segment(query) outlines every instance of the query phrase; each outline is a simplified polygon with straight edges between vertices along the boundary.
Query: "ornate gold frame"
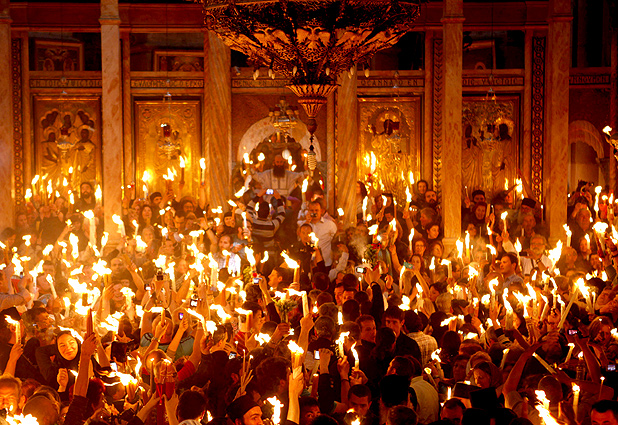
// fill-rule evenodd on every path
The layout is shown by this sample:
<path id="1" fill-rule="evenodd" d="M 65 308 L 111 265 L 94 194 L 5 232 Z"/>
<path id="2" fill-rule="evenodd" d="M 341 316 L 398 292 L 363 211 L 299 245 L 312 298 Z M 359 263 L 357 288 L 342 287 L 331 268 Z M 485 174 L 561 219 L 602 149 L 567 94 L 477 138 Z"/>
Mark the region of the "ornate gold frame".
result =
<path id="1" fill-rule="evenodd" d="M 163 177 L 168 168 L 176 168 L 177 174 L 174 183 L 174 190 L 178 192 L 178 183 L 180 179 L 179 159 L 174 154 L 171 158 L 157 157 L 157 143 L 161 141 L 162 135 L 161 123 L 170 123 L 175 140 L 181 139 L 181 153 L 186 162 L 185 173 L 185 186 L 182 193 L 197 193 L 199 186 L 201 171 L 199 162 L 202 155 L 202 106 L 200 100 L 172 100 L 168 102 L 161 100 L 134 100 L 135 122 L 135 143 L 136 167 L 137 197 L 143 197 L 142 178 L 145 170 L 149 175 L 148 188 L 149 194 L 158 191 L 164 194 L 166 190 L 165 181 Z"/>
<path id="2" fill-rule="evenodd" d="M 517 169 L 520 168 L 522 151 L 521 144 L 520 99 L 518 95 L 498 95 L 496 100 L 498 117 L 493 124 L 498 127 L 504 123 L 508 128 L 508 141 L 513 142 L 506 146 L 500 143 L 494 145 L 490 142 L 487 128 L 481 129 L 483 118 L 482 114 L 485 97 L 477 96 L 464 96 L 462 114 L 463 137 L 462 144 L 462 172 L 471 172 L 471 165 L 466 163 L 466 158 L 477 158 L 479 162 L 483 160 L 481 171 L 488 170 L 491 166 L 491 162 L 499 162 L 502 150 L 505 161 L 506 172 L 502 170 L 495 170 L 491 177 L 483 172 L 481 180 L 493 184 L 492 188 L 482 184 L 481 188 L 486 192 L 488 199 L 504 188 L 504 178 L 508 178 L 510 187 L 514 184 Z M 468 193 L 478 188 L 475 184 L 468 185 L 469 181 L 474 181 L 462 174 L 462 185 L 467 187 Z M 472 130 L 472 137 L 466 137 L 468 125 Z M 469 149 L 467 139 L 473 137 L 476 141 L 476 147 L 471 139 Z M 481 138 L 481 130 L 486 140 L 484 144 Z M 461 187 L 464 192 L 466 187 Z M 499 127 L 495 131 L 500 132 Z"/>
<path id="3" fill-rule="evenodd" d="M 59 96 L 33 95 L 35 162 L 35 172 L 43 178 L 47 173 L 47 178 L 52 180 L 52 184 L 55 188 L 62 185 L 62 180 L 65 176 L 74 191 L 79 191 L 79 184 L 86 181 L 95 185 L 102 183 L 101 128 L 101 109 L 100 96 Z M 67 149 L 64 157 L 55 164 L 52 159 L 62 151 L 59 147 L 64 143 L 69 143 L 64 145 Z M 92 164 L 85 170 L 78 170 L 77 162 L 85 162 Z M 60 141 L 63 132 L 67 134 L 60 144 L 52 142 L 52 140 Z M 88 137 L 86 144 L 82 140 L 82 134 Z M 71 120 L 71 127 L 66 126 L 66 120 Z M 91 165 L 95 165 L 95 172 L 91 173 Z M 69 175 L 69 169 L 73 165 L 73 173 Z M 90 155 L 94 147 L 94 154 Z M 79 152 L 80 158 L 76 156 Z"/>
<path id="4" fill-rule="evenodd" d="M 400 205 L 406 202 L 405 187 L 410 186 L 409 179 L 409 171 L 413 171 L 414 181 L 418 180 L 422 172 L 421 164 L 422 152 L 422 125 L 421 116 L 422 100 L 421 96 L 409 96 L 388 98 L 366 97 L 359 98 L 359 179 L 364 182 L 370 173 L 371 151 L 375 155 L 377 162 L 376 172 L 372 177 L 379 188 L 381 179 L 385 191 L 393 193 Z M 395 129 L 392 134 L 396 137 L 390 137 L 385 132 L 384 122 L 387 118 L 392 121 L 399 122 L 399 129 Z M 397 133 L 402 137 L 397 139 Z"/>

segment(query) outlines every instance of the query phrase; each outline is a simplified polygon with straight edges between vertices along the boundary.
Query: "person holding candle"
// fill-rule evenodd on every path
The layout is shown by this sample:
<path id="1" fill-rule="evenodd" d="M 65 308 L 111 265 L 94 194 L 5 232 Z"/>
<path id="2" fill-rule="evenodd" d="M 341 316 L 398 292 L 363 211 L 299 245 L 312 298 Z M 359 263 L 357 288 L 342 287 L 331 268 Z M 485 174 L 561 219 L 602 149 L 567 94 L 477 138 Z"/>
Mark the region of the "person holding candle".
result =
<path id="1" fill-rule="evenodd" d="M 241 314 L 239 318 L 241 324 L 239 330 L 233 338 L 236 343 L 238 355 L 246 355 L 260 345 L 255 339 L 255 336 L 261 332 L 262 327 L 266 320 L 263 309 L 258 303 L 248 301 L 242 304 L 242 309 L 249 312 L 246 314 Z"/>
<path id="2" fill-rule="evenodd" d="M 412 310 L 405 311 L 405 327 L 408 332 L 407 336 L 413 339 L 419 346 L 421 353 L 421 365 L 426 365 L 431 359 L 431 354 L 439 348 L 436 340 L 433 336 L 425 334 L 423 331 L 423 326 L 422 321 L 417 313 Z"/>
<path id="3" fill-rule="evenodd" d="M 516 255 L 512 253 L 503 253 L 499 260 L 498 267 L 499 273 L 491 273 L 486 276 L 486 280 L 488 281 L 492 279 L 497 275 L 501 278 L 502 282 L 499 291 L 502 292 L 513 284 L 518 284 L 523 286 L 523 279 L 516 273 L 518 270 L 518 259 Z"/>
<path id="4" fill-rule="evenodd" d="M 60 331 L 57 335 L 55 344 L 44 346 L 37 349 L 36 354 L 37 363 L 46 384 L 55 389 L 59 388 L 58 375 L 61 370 L 78 370 L 81 347 L 80 341 L 76 338 L 71 330 Z M 95 374 L 100 374 L 102 368 L 109 367 L 109 360 L 101 343 L 97 341 L 96 349 L 99 357 L 99 361 L 92 359 Z M 68 373 L 68 382 L 65 386 L 67 390 L 74 384 L 75 378 L 73 374 Z"/>
<path id="5" fill-rule="evenodd" d="M 590 247 L 591 247 L 593 252 L 596 252 L 596 241 L 594 233 L 592 229 L 591 217 L 592 217 L 590 210 L 584 204 L 577 204 L 571 219 L 567 221 L 567 223 L 572 233 L 571 239 L 572 243 L 572 247 L 581 252 L 580 240 L 588 234 Z M 578 209 L 577 206 L 581 206 Z"/>
<path id="6" fill-rule="evenodd" d="M 421 351 L 417 342 L 405 334 L 402 330 L 405 316 L 403 311 L 398 306 L 389 306 L 383 314 L 384 325 L 394 331 L 397 339 L 396 340 L 395 355 L 410 355 L 417 359 L 420 363 L 422 359 Z"/>
<path id="7" fill-rule="evenodd" d="M 520 257 L 522 274 L 525 276 L 531 275 L 533 270 L 538 270 L 539 273 L 550 270 L 552 266 L 550 259 L 545 255 L 545 251 L 547 244 L 546 238 L 543 235 L 535 234 L 530 237 L 528 242 L 529 248 L 527 253 L 529 255 Z"/>
<path id="8" fill-rule="evenodd" d="M 80 186 L 80 195 L 75 201 L 74 207 L 74 211 L 79 212 L 84 212 L 90 210 L 94 210 L 96 206 L 96 199 L 94 193 L 94 189 L 92 183 L 88 182 L 83 182 Z"/>

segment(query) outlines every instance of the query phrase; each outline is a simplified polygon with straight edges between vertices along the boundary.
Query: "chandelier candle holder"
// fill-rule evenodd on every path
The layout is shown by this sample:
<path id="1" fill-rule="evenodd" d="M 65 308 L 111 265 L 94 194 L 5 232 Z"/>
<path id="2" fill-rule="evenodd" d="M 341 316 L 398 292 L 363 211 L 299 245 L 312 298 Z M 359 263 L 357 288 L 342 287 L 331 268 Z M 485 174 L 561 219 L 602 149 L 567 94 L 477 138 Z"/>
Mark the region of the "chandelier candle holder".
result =
<path id="1" fill-rule="evenodd" d="M 343 72 L 353 73 L 356 64 L 365 63 L 377 52 L 390 47 L 413 28 L 413 23 L 419 15 L 419 1 L 384 0 L 193 0 L 203 5 L 206 27 L 217 34 L 229 47 L 246 55 L 256 70 L 263 66 L 268 68 L 271 76 L 278 73 L 289 79 L 288 87 L 298 98 L 308 116 L 307 126 L 313 143 L 313 135 L 317 127 L 316 116 L 321 107 L 327 102 L 327 98 L 336 88 L 337 76 Z"/>

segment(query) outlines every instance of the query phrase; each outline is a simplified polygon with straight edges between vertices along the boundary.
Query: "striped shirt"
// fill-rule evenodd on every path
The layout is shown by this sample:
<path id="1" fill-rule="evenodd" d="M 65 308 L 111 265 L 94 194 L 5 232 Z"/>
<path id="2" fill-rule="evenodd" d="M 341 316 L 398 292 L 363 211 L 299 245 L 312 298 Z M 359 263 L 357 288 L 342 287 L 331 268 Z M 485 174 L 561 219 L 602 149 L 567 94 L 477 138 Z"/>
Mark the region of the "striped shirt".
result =
<path id="1" fill-rule="evenodd" d="M 252 237 L 258 242 L 262 244 L 265 248 L 270 250 L 275 248 L 274 237 L 281 224 L 285 218 L 285 208 L 282 202 L 280 202 L 277 208 L 275 217 L 271 219 L 270 216 L 263 219 L 258 217 L 254 209 L 256 204 L 260 199 L 257 197 L 251 200 L 247 206 L 247 209 L 250 214 L 252 222 Z"/>

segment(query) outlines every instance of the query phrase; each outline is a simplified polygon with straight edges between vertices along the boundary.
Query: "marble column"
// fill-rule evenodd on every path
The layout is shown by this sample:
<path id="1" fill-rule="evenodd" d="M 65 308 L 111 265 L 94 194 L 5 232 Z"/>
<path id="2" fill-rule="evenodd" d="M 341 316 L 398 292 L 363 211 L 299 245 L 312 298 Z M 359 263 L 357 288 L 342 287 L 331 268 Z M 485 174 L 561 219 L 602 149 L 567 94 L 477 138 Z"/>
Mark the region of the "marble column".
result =
<path id="1" fill-rule="evenodd" d="M 346 226 L 356 223 L 356 188 L 358 177 L 357 155 L 359 150 L 358 127 L 357 73 L 350 78 L 347 72 L 343 72 L 339 78 L 340 86 L 337 91 L 336 120 L 337 124 L 336 129 L 336 189 L 336 206 L 344 209 L 344 222 Z"/>
<path id="2" fill-rule="evenodd" d="M 442 184 L 442 212 L 444 223 L 444 237 L 445 253 L 455 247 L 455 241 L 461 236 L 461 209 L 462 187 L 461 153 L 462 129 L 462 98 L 463 28 L 463 0 L 444 0 L 443 33 L 444 67 L 444 85 L 442 106 L 443 126 L 442 168 L 444 172 L 444 178 Z"/>
<path id="3" fill-rule="evenodd" d="M 528 113 L 532 108 L 532 88 L 533 46 L 532 41 L 534 31 L 529 29 L 525 31 L 524 65 L 524 77 L 523 106 L 523 111 L 527 111 L 522 116 L 523 129 L 522 136 L 523 162 L 521 168 L 529 183 L 532 181 L 532 112 Z"/>
<path id="4" fill-rule="evenodd" d="M 0 63 L 4 64 L 0 68 L 0 116 L 4 117 L 0 122 L 0 183 L 0 212 L 0 229 L 7 227 L 14 227 L 15 203 L 13 197 L 13 167 L 14 159 L 12 109 L 11 65 L 11 22 L 9 10 L 9 0 L 0 0 Z"/>
<path id="5" fill-rule="evenodd" d="M 545 199 L 546 213 L 550 236 L 550 244 L 554 245 L 557 240 L 565 237 L 563 227 L 567 217 L 567 174 L 565 170 L 569 145 L 568 129 L 569 125 L 569 75 L 571 64 L 571 0 L 551 0 L 549 4 L 547 62 L 546 96 L 547 102 L 545 160 L 543 173 L 545 181 L 546 194 Z"/>
<path id="6" fill-rule="evenodd" d="M 425 78 L 424 91 L 425 99 L 424 97 L 423 146 L 423 150 L 422 167 L 419 171 L 419 179 L 423 179 L 429 182 L 432 182 L 433 160 L 433 128 L 432 124 L 433 120 L 433 92 L 434 88 L 433 84 L 434 74 L 433 75 L 434 67 L 433 58 L 434 32 L 430 30 L 425 31 L 425 61 L 424 66 Z"/>
<path id="7" fill-rule="evenodd" d="M 609 125 L 616 131 L 618 131 L 618 22 L 614 25 L 616 26 L 611 33 L 611 72 L 610 103 L 610 121 Z M 610 158 L 609 165 L 609 188 L 614 192 L 615 198 L 617 193 L 618 166 L 613 147 L 610 147 L 609 153 Z"/>
<path id="8" fill-rule="evenodd" d="M 120 20 L 118 8 L 118 0 L 102 0 L 100 21 L 101 27 L 102 67 L 102 132 L 103 166 L 103 198 L 104 228 L 109 234 L 108 247 L 114 247 L 120 240 L 120 235 L 117 230 L 117 225 L 113 223 L 112 218 L 114 214 L 122 215 L 121 198 L 122 194 L 123 156 L 123 125 L 121 65 L 121 45 L 119 28 Z"/>
<path id="9" fill-rule="evenodd" d="M 142 176 L 136 176 L 133 143 L 133 129 L 131 120 L 132 114 L 131 88 L 130 63 L 130 32 L 124 32 L 121 34 L 122 50 L 122 71 L 123 121 L 124 157 L 124 176 L 123 180 L 126 185 L 136 180 L 138 190 L 142 188 L 140 182 Z"/>
<path id="10" fill-rule="evenodd" d="M 231 163 L 232 159 L 231 144 L 232 108 L 231 83 L 231 51 L 213 32 L 204 32 L 204 144 L 203 148 L 206 160 L 206 200 L 213 209 L 219 206 L 225 206 L 230 196 L 231 180 Z"/>
<path id="11" fill-rule="evenodd" d="M 326 106 L 327 110 L 327 141 L 326 139 L 327 147 L 327 155 L 326 159 L 327 165 L 327 201 L 329 211 L 334 214 L 336 208 L 335 199 L 335 118 L 335 93 L 331 93 L 328 97 L 328 102 Z"/>

